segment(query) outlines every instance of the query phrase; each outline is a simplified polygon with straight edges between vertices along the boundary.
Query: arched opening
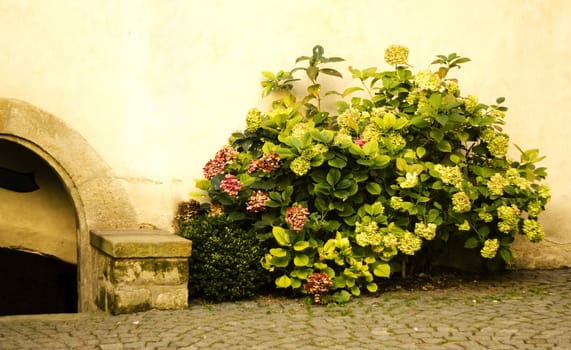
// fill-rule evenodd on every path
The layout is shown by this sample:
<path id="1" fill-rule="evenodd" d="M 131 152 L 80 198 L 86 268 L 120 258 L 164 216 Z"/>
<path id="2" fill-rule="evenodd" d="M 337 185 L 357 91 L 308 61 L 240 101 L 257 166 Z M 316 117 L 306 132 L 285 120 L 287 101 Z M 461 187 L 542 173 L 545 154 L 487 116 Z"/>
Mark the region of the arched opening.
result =
<path id="1" fill-rule="evenodd" d="M 9 147 L 11 151 L 22 152 L 44 164 L 40 168 L 47 176 L 49 185 L 38 183 L 40 191 L 51 189 L 57 199 L 55 206 L 65 213 L 63 222 L 51 215 L 43 216 L 48 219 L 31 227 L 44 229 L 43 225 L 61 225 L 56 230 L 66 231 L 65 239 L 59 241 L 60 245 L 32 247 L 32 241 L 26 250 L 38 252 L 76 266 L 77 270 L 77 307 L 79 312 L 95 310 L 96 281 L 93 249 L 90 244 L 89 231 L 100 229 L 131 228 L 137 227 L 136 213 L 120 181 L 105 162 L 80 134 L 56 117 L 25 102 L 11 99 L 0 98 L 0 139 L 5 147 Z M 6 167 L 9 171 L 18 175 L 29 175 L 31 170 Z M 12 225 L 15 221 L 5 217 L 4 211 L 0 211 L 0 221 L 5 222 L 5 226 Z M 15 163 L 9 152 L 5 152 L 0 149 L 0 153 L 7 153 L 3 157 L 10 164 L 19 164 L 17 156 Z M 25 176 L 20 176 L 20 185 L 25 185 Z M 31 226 L 26 226 L 20 221 L 26 233 Z M 9 206 L 13 213 L 17 206 Z M 15 193 L 10 193 L 11 199 L 15 198 Z M 11 191 L 5 189 L 4 196 Z M 21 210 L 30 209 L 24 205 Z M 16 231 L 12 226 L 8 231 Z"/>
<path id="2" fill-rule="evenodd" d="M 73 312 L 77 312 L 77 217 L 73 203 L 57 173 L 40 157 L 28 149 L 16 143 L 0 139 L 0 268 L 3 286 L 0 290 L 0 314 L 27 314 Z"/>

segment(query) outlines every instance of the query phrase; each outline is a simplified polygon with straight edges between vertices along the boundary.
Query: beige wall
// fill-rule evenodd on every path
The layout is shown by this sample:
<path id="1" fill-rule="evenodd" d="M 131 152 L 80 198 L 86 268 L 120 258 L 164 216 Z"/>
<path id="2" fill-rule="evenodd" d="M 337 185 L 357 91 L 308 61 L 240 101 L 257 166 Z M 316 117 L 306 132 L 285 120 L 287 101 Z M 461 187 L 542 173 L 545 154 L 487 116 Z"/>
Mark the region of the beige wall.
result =
<path id="1" fill-rule="evenodd" d="M 436 54 L 455 52 L 473 59 L 457 75 L 464 93 L 476 94 L 485 102 L 493 102 L 496 97 L 504 95 L 510 108 L 507 128 L 514 142 L 526 148 L 540 148 L 548 157 L 543 164 L 549 168 L 553 199 L 542 219 L 550 240 L 559 243 L 571 243 L 571 219 L 566 212 L 571 203 L 571 190 L 565 175 L 571 173 L 571 162 L 566 161 L 571 128 L 567 116 L 571 98 L 571 39 L 567 24 L 571 18 L 571 2 L 564 0 L 487 0 L 477 1 L 437 0 L 433 1 L 391 0 L 312 0 L 287 2 L 275 0 L 211 1 L 187 0 L 172 1 L 154 0 L 0 0 L 0 38 L 3 48 L 0 58 L 0 96 L 25 100 L 59 117 L 84 136 L 108 163 L 126 188 L 142 222 L 168 229 L 177 201 L 186 198 L 203 165 L 226 140 L 232 130 L 243 128 L 247 109 L 261 104 L 259 85 L 260 70 L 289 69 L 297 56 L 309 53 L 315 43 L 325 46 L 326 54 L 345 57 L 349 63 L 338 65 L 339 70 L 351 64 L 357 67 L 382 66 L 384 47 L 394 43 L 406 45 L 411 49 L 410 61 L 415 68 L 424 69 Z"/>

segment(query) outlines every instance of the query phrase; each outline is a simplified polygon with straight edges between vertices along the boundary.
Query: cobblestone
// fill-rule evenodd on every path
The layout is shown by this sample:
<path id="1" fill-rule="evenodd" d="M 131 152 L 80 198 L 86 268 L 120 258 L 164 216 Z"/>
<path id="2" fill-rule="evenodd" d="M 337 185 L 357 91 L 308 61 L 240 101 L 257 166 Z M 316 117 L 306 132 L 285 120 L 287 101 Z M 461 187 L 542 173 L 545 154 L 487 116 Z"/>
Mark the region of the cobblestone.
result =
<path id="1" fill-rule="evenodd" d="M 78 349 L 82 350 L 157 349 L 169 350 L 174 349 L 292 349 L 301 350 L 324 349 L 571 349 L 571 270 L 513 271 L 507 274 L 447 289 L 426 291 L 395 291 L 356 298 L 346 305 L 306 306 L 300 300 L 280 298 L 262 298 L 252 301 L 215 304 L 192 304 L 188 309 L 173 311 L 150 311 L 134 314 L 113 316 L 101 313 L 82 314 L 10 316 L 0 317 L 0 349 Z"/>

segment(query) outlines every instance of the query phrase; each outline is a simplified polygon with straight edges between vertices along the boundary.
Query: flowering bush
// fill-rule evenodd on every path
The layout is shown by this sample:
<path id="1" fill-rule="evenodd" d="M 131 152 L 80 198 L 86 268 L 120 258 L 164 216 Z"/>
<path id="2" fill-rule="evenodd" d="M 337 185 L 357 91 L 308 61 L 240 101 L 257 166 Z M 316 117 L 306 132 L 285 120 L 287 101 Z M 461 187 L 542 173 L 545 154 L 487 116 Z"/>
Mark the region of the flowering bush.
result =
<path id="1" fill-rule="evenodd" d="M 364 290 L 376 292 L 379 280 L 399 271 L 404 274 L 407 265 L 431 260 L 453 242 L 462 242 L 463 248 L 479 250 L 481 259 L 514 262 L 510 246 L 516 234 L 523 234 L 532 242 L 540 241 L 545 233 L 537 220 L 550 197 L 549 188 L 541 182 L 546 176 L 546 169 L 535 165 L 541 158 L 537 149 L 520 150 L 520 160 L 507 157 L 509 137 L 503 130 L 506 108 L 502 106 L 503 98 L 490 105 L 481 103 L 476 96 L 462 96 L 457 80 L 446 78 L 450 70 L 470 60 L 454 54 L 440 55 L 431 64 L 435 69 L 413 73 L 407 63 L 409 49 L 394 44 L 385 51 L 385 60 L 392 68 L 381 72 L 377 68 L 357 69 L 348 67 L 353 79 L 359 83 L 340 92 L 332 91 L 323 94 L 320 79 L 325 75 L 340 78 L 342 73 L 326 65 L 344 60 L 338 57 L 325 57 L 322 46 L 315 46 L 311 56 L 300 56 L 295 63 L 308 62 L 307 66 L 275 74 L 264 71 L 263 94 L 274 96 L 271 109 L 264 112 L 254 108 L 246 115 L 246 130 L 232 134 L 228 142 L 204 168 L 204 179 L 197 181 L 197 187 L 207 192 L 212 210 L 255 232 L 270 246 L 262 261 L 263 267 L 276 274 L 276 286 L 316 295 L 321 303 L 330 300 L 342 302 Z M 327 112 L 322 106 L 324 96 L 336 96 L 337 114 Z M 305 84 L 307 95 L 294 93 L 294 86 Z M 294 73 L 305 72 L 305 80 L 294 78 Z"/>

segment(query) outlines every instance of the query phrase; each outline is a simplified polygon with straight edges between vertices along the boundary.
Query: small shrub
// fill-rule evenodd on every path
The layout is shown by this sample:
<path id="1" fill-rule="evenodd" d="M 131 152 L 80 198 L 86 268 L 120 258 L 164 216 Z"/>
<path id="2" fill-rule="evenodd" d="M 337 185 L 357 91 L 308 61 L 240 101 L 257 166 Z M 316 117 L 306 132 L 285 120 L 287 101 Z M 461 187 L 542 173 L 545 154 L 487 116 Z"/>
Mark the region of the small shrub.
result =
<path id="1" fill-rule="evenodd" d="M 253 232 L 246 231 L 222 216 L 208 216 L 204 215 L 179 223 L 180 230 L 179 235 L 192 240 L 193 250 L 190 260 L 189 275 L 189 296 L 207 301 L 216 302 L 251 298 L 256 296 L 267 287 L 271 280 L 267 271 L 263 269 L 260 263 L 264 253 L 261 244 Z"/>

